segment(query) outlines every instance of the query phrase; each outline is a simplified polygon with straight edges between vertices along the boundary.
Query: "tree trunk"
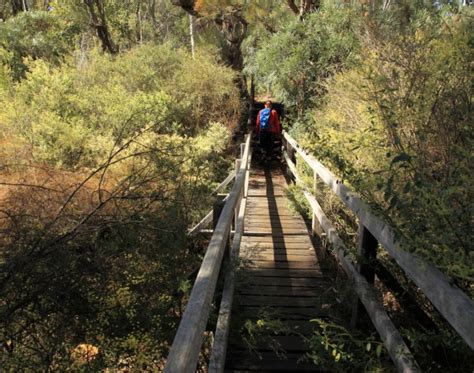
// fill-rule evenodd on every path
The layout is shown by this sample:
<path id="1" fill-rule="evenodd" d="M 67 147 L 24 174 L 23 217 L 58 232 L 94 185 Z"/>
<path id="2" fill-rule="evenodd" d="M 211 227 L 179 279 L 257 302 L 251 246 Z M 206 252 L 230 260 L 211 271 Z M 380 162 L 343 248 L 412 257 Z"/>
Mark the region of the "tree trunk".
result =
<path id="1" fill-rule="evenodd" d="M 294 0 L 287 0 L 287 3 L 290 8 L 294 14 L 299 16 L 303 20 L 304 16 L 310 12 L 317 10 L 320 8 L 320 0 L 300 0 L 299 6 L 296 4 Z"/>
<path id="2" fill-rule="evenodd" d="M 195 59 L 195 40 L 194 36 L 195 32 L 195 16 L 189 14 L 190 28 L 190 40 L 191 48 L 192 58 Z"/>
<path id="3" fill-rule="evenodd" d="M 142 20 L 141 7 L 141 3 L 139 2 L 138 1 L 136 13 L 137 25 L 137 40 L 139 44 L 142 44 L 143 40 Z"/>
<path id="4" fill-rule="evenodd" d="M 84 0 L 84 4 L 86 5 L 90 18 L 91 24 L 96 30 L 98 36 L 101 41 L 103 50 L 111 54 L 118 54 L 118 49 L 112 40 L 109 32 L 106 20 L 104 5 L 103 0 Z"/>
<path id="5" fill-rule="evenodd" d="M 11 0 L 12 11 L 13 15 L 15 15 L 22 11 L 23 11 L 23 1 L 21 0 Z"/>

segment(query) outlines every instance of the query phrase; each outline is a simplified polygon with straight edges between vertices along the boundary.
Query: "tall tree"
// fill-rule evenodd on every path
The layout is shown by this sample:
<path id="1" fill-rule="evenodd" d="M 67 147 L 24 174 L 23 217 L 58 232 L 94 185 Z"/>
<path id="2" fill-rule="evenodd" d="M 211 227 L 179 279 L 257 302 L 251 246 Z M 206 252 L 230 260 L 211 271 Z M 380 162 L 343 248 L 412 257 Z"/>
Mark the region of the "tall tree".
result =
<path id="1" fill-rule="evenodd" d="M 12 11 L 14 15 L 22 11 L 27 11 L 28 9 L 28 5 L 26 1 L 27 0 L 11 0 Z"/>
<path id="2" fill-rule="evenodd" d="M 308 13 L 312 11 L 316 10 L 320 8 L 320 0 L 300 0 L 299 4 L 295 3 L 295 0 L 287 0 L 287 3 L 291 10 L 297 15 L 301 18 L 302 18 Z"/>
<path id="3" fill-rule="evenodd" d="M 118 53 L 118 48 L 113 41 L 110 34 L 108 27 L 105 11 L 104 0 L 84 0 L 84 3 L 87 9 L 90 19 L 91 26 L 95 28 L 98 36 L 101 41 L 103 50 L 109 52 L 110 54 L 114 54 Z"/>
<path id="4" fill-rule="evenodd" d="M 235 82 L 240 91 L 242 98 L 248 99 L 248 95 L 245 78 L 242 73 L 243 65 L 242 43 L 247 35 L 248 23 L 243 15 L 241 6 L 225 2 L 211 7 L 202 6 L 203 1 L 193 0 L 171 0 L 172 4 L 180 7 L 192 16 L 199 17 L 210 17 L 213 21 L 219 31 L 223 41 L 222 56 L 227 65 L 239 72 L 238 78 Z M 212 11 L 208 10 L 212 7 Z"/>

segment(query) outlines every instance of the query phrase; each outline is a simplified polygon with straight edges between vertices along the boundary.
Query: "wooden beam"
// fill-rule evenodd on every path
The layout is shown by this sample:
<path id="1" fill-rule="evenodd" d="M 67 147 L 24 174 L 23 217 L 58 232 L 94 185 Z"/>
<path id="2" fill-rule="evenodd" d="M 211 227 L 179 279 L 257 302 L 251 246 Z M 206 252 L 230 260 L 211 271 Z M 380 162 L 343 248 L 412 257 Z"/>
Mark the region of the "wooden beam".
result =
<path id="1" fill-rule="evenodd" d="M 207 323 L 221 265 L 224 254 L 224 249 L 228 239 L 235 208 L 242 194 L 250 151 L 250 136 L 247 135 L 244 157 L 228 200 L 224 207 L 196 278 L 187 306 L 180 323 L 168 356 L 164 371 L 166 373 L 191 373 L 195 372 L 201 349 L 204 331 Z"/>
<path id="2" fill-rule="evenodd" d="M 391 227 L 371 212 L 369 208 L 356 194 L 351 191 L 325 167 L 316 159 L 304 151 L 288 133 L 284 131 L 283 135 L 287 142 L 320 177 L 351 211 L 357 215 L 360 221 L 382 245 L 408 276 L 424 293 L 440 313 L 472 349 L 474 349 L 474 302 L 456 286 L 452 285 L 449 278 L 440 271 L 417 256 L 402 249 L 402 242 L 397 239 L 395 232 Z"/>
<path id="3" fill-rule="evenodd" d="M 227 345 L 229 332 L 235 285 L 235 269 L 238 264 L 238 260 L 241 241 L 243 236 L 246 205 L 246 200 L 244 197 L 241 202 L 236 227 L 236 232 L 232 243 L 230 257 L 230 267 L 226 273 L 223 291 L 216 328 L 208 370 L 209 373 L 220 373 L 224 372 L 227 349 Z"/>
<path id="4" fill-rule="evenodd" d="M 416 372 L 420 371 L 416 361 L 396 328 L 387 314 L 374 288 L 358 271 L 348 256 L 348 250 L 329 221 L 316 199 L 305 187 L 297 173 L 296 167 L 285 152 L 284 156 L 289 168 L 293 174 L 296 183 L 304 188 L 304 194 L 320 224 L 321 228 L 326 232 L 328 239 L 335 249 L 335 255 L 339 263 L 346 273 L 354 282 L 354 287 L 359 298 L 363 304 L 367 311 L 382 340 L 399 372 Z"/>

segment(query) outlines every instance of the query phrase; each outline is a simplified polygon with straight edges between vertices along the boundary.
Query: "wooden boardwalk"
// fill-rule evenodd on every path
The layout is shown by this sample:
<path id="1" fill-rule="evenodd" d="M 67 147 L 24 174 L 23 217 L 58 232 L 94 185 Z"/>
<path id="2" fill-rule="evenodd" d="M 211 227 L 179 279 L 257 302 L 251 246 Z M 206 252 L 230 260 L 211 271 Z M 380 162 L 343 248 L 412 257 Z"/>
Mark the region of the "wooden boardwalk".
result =
<path id="1" fill-rule="evenodd" d="M 308 349 L 305 337 L 312 332 L 314 324 L 308 320 L 317 317 L 327 318 L 336 316 L 333 286 L 334 275 L 319 257 L 314 248 L 306 225 L 303 219 L 289 208 L 285 192 L 287 185 L 281 169 L 258 169 L 252 170 L 250 178 L 244 236 L 242 240 L 240 253 L 242 268 L 236 290 L 233 320 L 226 363 L 226 371 L 254 371 L 277 372 L 321 371 L 309 361 L 301 361 Z M 258 328 L 263 334 L 257 333 L 254 341 L 250 335 L 244 340 L 247 333 L 243 327 L 249 320 L 254 323 L 258 320 L 263 320 Z M 265 331 L 267 324 L 269 330 Z"/>

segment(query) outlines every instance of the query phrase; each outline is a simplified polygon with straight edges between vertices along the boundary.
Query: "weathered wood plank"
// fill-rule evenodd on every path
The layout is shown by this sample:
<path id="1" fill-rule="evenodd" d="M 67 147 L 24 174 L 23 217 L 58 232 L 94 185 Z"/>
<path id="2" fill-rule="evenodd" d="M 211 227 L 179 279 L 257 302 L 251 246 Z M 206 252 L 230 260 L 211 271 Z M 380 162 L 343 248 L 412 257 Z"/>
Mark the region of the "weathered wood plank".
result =
<path id="1" fill-rule="evenodd" d="M 318 295 L 322 293 L 326 288 L 322 287 L 320 288 L 296 287 L 286 286 L 288 287 L 278 286 L 264 286 L 258 285 L 254 286 L 249 285 L 245 286 L 241 286 L 238 291 L 238 294 L 243 295 L 279 296 L 306 297 L 313 297 Z"/>
<path id="2" fill-rule="evenodd" d="M 248 256 L 249 260 L 259 261 L 264 261 L 287 262 L 291 262 L 295 261 L 296 262 L 301 261 L 299 262 L 306 261 L 312 259 L 314 260 L 314 263 L 317 263 L 315 253 L 305 253 L 305 251 L 302 255 L 296 254 L 292 254 L 287 253 L 275 254 L 274 252 L 270 252 L 262 253 L 263 252 L 256 253 L 254 252 L 252 256 Z M 243 254 L 243 258 L 246 258 L 245 251 Z"/>
<path id="3" fill-rule="evenodd" d="M 253 269 L 246 268 L 241 272 L 245 275 L 251 276 L 268 277 L 280 277 L 303 278 L 319 278 L 323 277 L 323 273 L 319 270 L 310 270 L 304 269 L 300 270 L 296 269 Z"/>
<path id="4" fill-rule="evenodd" d="M 243 192 L 250 151 L 250 135 L 247 138 L 244 158 L 229 196 L 213 234 L 196 279 L 186 308 L 171 347 L 164 370 L 165 373 L 172 373 L 176 372 L 191 373 L 195 371 L 202 345 L 203 335 L 207 322 L 224 252 L 225 245 L 229 235 L 235 208 Z"/>
<path id="5" fill-rule="evenodd" d="M 225 363 L 226 359 L 227 347 L 231 316 L 234 296 L 235 282 L 235 269 L 238 263 L 239 251 L 244 228 L 244 219 L 246 208 L 246 199 L 244 198 L 241 203 L 236 226 L 236 232 L 232 244 L 230 256 L 230 268 L 226 273 L 224 286 L 215 333 L 208 370 L 209 373 L 220 373 L 224 371 Z"/>
<path id="6" fill-rule="evenodd" d="M 285 236 L 277 235 L 279 236 L 266 235 L 252 236 L 250 231 L 245 231 L 245 242 L 259 242 L 263 243 L 268 242 L 281 242 L 286 243 L 303 242 L 311 244 L 311 241 L 307 235 L 289 235 Z"/>
<path id="7" fill-rule="evenodd" d="M 238 298 L 238 302 L 241 307 L 250 306 L 258 306 L 264 304 L 267 306 L 284 308 L 307 307 L 313 308 L 317 306 L 320 301 L 318 297 L 302 297 L 280 296 L 271 296 L 249 295 L 240 295 Z"/>
<path id="8" fill-rule="evenodd" d="M 311 269 L 318 268 L 318 264 L 315 260 L 311 261 L 310 260 L 306 261 L 278 261 L 264 260 L 266 261 L 252 259 L 249 263 L 246 263 L 246 268 L 250 268 L 273 269 Z"/>
<path id="9" fill-rule="evenodd" d="M 283 350 L 290 352 L 303 352 L 308 351 L 308 345 L 301 337 L 297 336 L 272 336 L 272 340 L 280 346 Z M 257 349 L 260 351 L 272 351 L 272 346 L 265 341 L 261 343 L 257 343 Z M 238 347 L 246 347 L 246 345 L 241 342 L 239 344 L 238 342 L 232 345 Z"/>
<path id="10" fill-rule="evenodd" d="M 289 372 L 321 372 L 312 362 L 302 360 L 303 354 L 293 353 L 287 353 L 283 356 L 279 356 L 274 353 L 266 352 L 259 354 L 259 356 L 252 355 L 247 352 L 241 351 L 243 352 L 232 353 L 228 361 L 228 369 L 248 371 L 254 371 Z"/>
<path id="11" fill-rule="evenodd" d="M 247 273 L 242 280 L 244 284 L 266 285 L 283 286 L 288 286 L 311 287 L 316 287 L 320 286 L 321 278 L 307 278 L 298 278 L 267 276 L 253 276 Z"/>
<path id="12" fill-rule="evenodd" d="M 248 241 L 242 244 L 242 247 L 245 249 L 254 250 L 258 252 L 266 251 L 268 250 L 272 250 L 275 252 L 283 251 L 282 252 L 294 250 L 303 250 L 311 252 L 315 252 L 309 241 L 309 240 L 305 241 L 279 242 L 269 242 L 271 241 L 264 242 Z"/>

